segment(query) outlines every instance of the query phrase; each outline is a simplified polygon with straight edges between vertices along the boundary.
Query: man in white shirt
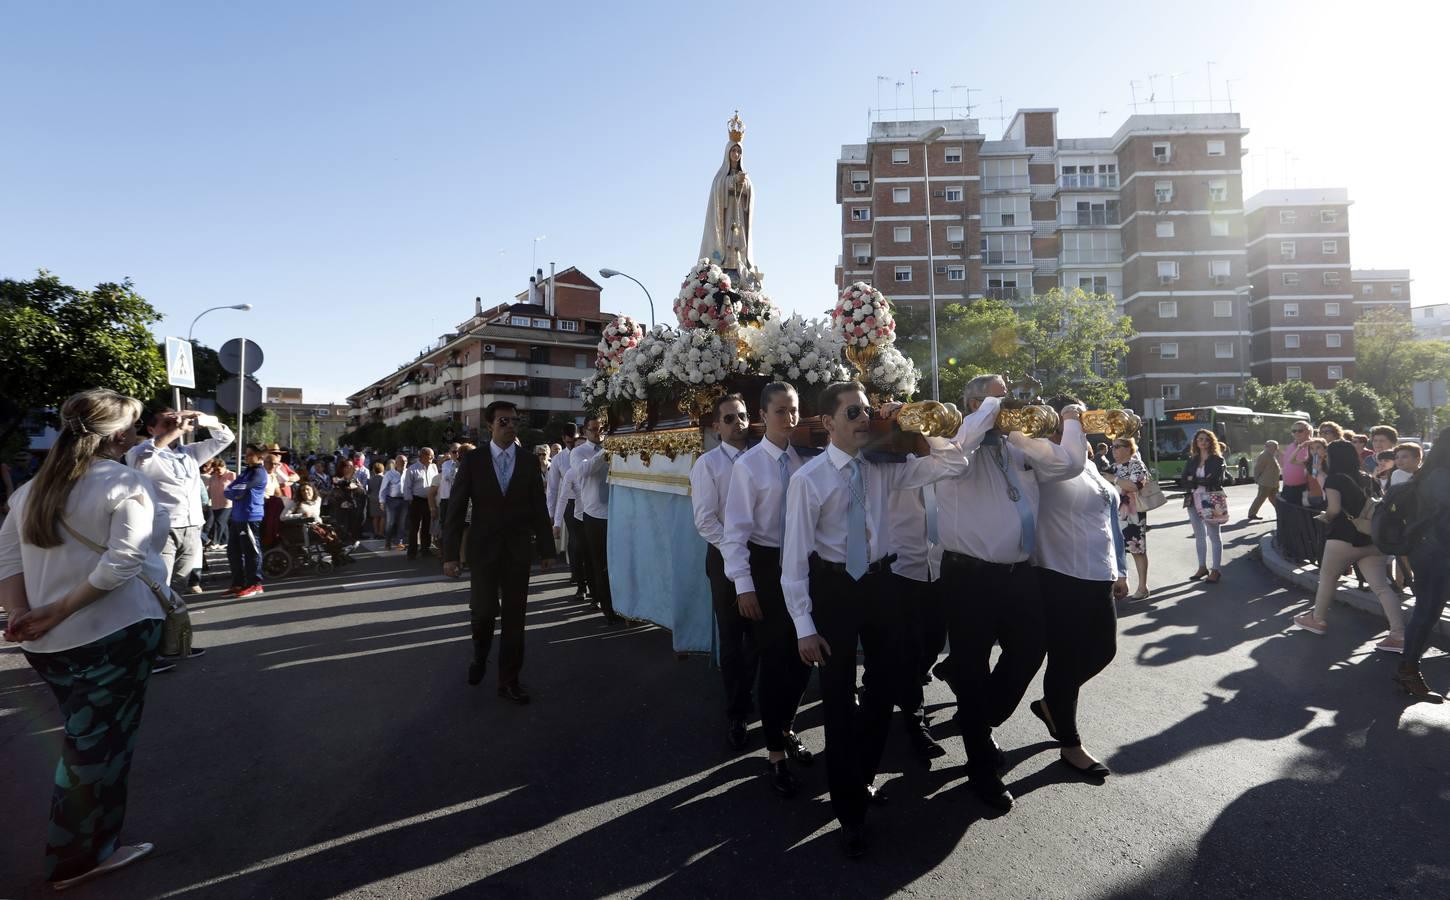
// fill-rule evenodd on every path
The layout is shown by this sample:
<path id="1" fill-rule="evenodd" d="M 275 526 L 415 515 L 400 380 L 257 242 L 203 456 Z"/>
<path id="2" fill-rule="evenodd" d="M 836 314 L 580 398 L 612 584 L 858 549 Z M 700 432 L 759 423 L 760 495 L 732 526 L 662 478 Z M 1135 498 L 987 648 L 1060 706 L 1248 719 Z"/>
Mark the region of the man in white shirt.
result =
<path id="1" fill-rule="evenodd" d="M 592 596 L 608 624 L 616 626 L 624 624 L 624 619 L 614 612 L 607 563 L 608 520 L 608 455 L 602 450 L 602 427 L 599 418 L 591 416 L 584 423 L 585 442 L 570 452 L 570 467 L 566 479 L 575 497 L 575 512 L 582 524 L 584 550 L 589 559 L 588 576 Z"/>
<path id="2" fill-rule="evenodd" d="M 786 760 L 809 766 L 814 758 L 793 731 L 794 719 L 811 670 L 800 658 L 781 586 L 781 550 L 785 527 L 786 489 L 791 477 L 803 465 L 801 456 L 789 441 L 799 419 L 797 391 L 785 382 L 771 382 L 762 390 L 761 408 L 765 426 L 765 438 L 742 454 L 734 465 L 726 499 L 720 548 L 726 577 L 734 583 L 739 614 L 752 622 L 759 659 L 759 709 L 768 757 L 767 773 L 773 790 L 782 797 L 793 797 L 800 786 Z"/>
<path id="3" fill-rule="evenodd" d="M 144 421 L 150 438 L 127 451 L 126 464 L 148 476 L 154 486 L 158 506 L 166 512 L 170 521 L 170 534 L 161 555 L 174 585 L 181 591 L 202 592 L 199 579 L 191 580 L 203 561 L 200 534 L 205 521 L 201 501 L 202 487 L 200 465 L 216 456 L 235 440 L 234 433 L 214 416 L 194 411 L 179 412 L 166 408 L 151 412 Z M 199 425 L 211 431 L 209 439 L 191 444 L 172 446 Z"/>
<path id="4" fill-rule="evenodd" d="M 1045 653 L 1045 620 L 1036 571 L 1028 561 L 1035 547 L 1040 482 L 1077 477 L 1086 463 L 1086 453 L 1073 451 L 1083 446 L 1079 405 L 1062 409 L 1063 444 L 1014 432 L 1004 436 L 994 425 L 1007 386 L 1001 376 L 987 375 L 972 379 L 965 389 L 963 407 L 969 413 L 956 439 L 968 462 L 966 473 L 938 485 L 939 533 L 943 549 L 942 578 L 951 647 L 950 683 L 959 700 L 956 715 L 968 756 L 968 775 L 972 790 L 991 807 L 1005 813 L 1014 801 L 999 777 L 1006 759 L 992 737 L 992 730 L 1012 715 L 1040 666 Z M 1002 651 L 994 669 L 990 664 L 993 645 L 1001 643 Z"/>
<path id="5" fill-rule="evenodd" d="M 401 488 L 402 496 L 408 503 L 407 530 L 407 559 L 412 560 L 418 558 L 420 542 L 424 556 L 432 552 L 431 510 L 429 504 L 429 491 L 436 483 L 438 476 L 438 467 L 433 463 L 434 453 L 431 448 L 425 447 L 419 451 L 418 461 L 408 467 L 403 476 Z"/>
<path id="6" fill-rule="evenodd" d="M 752 696 L 758 670 L 758 658 L 750 621 L 740 615 L 734 584 L 726 576 L 720 546 L 724 538 L 724 508 L 735 463 L 747 449 L 749 418 L 744 401 L 738 394 L 729 394 L 715 401 L 712 428 L 721 444 L 699 456 L 690 472 L 691 494 L 695 527 L 707 544 L 706 565 L 719 637 L 719 662 L 725 689 L 728 744 L 737 752 L 744 748 L 753 705 Z"/>
<path id="7" fill-rule="evenodd" d="M 445 451 L 443 460 L 439 468 L 439 475 L 435 488 L 435 492 L 437 500 L 435 517 L 440 524 L 440 533 L 442 523 L 446 521 L 447 508 L 459 462 L 460 443 L 451 443 Z"/>
<path id="8" fill-rule="evenodd" d="M 903 607 L 889 578 L 894 560 L 889 498 L 892 491 L 909 490 L 964 472 L 967 460 L 959 448 L 943 438 L 931 438 L 931 453 L 896 464 L 874 464 L 861 453 L 870 438 L 871 410 L 862 384 L 846 381 L 828 386 L 821 394 L 822 421 L 830 439 L 827 450 L 804 465 L 789 483 L 781 584 L 803 662 L 819 666 L 824 710 L 828 783 L 833 810 L 842 826 L 843 851 L 852 858 L 866 852 L 865 816 L 868 799 L 883 800 L 872 784 L 885 744 L 891 713 L 910 668 L 899 658 Z M 861 706 L 856 706 L 856 649 L 859 643 L 865 654 Z"/>
<path id="9" fill-rule="evenodd" d="M 555 524 L 555 539 L 564 537 L 570 569 L 570 583 L 575 589 L 575 601 L 587 603 L 587 555 L 584 551 L 578 521 L 574 515 L 575 497 L 565 479 L 570 469 L 572 452 L 576 445 L 577 429 L 573 423 L 567 423 L 562 430 L 563 447 L 551 463 L 547 476 L 546 497 L 550 518 Z"/>
<path id="10" fill-rule="evenodd" d="M 384 545 L 386 549 L 403 549 L 402 536 L 407 516 L 408 504 L 402 493 L 402 483 L 408 464 L 406 455 L 400 453 L 390 464 L 380 476 L 383 480 L 379 490 L 378 499 L 385 512 Z"/>

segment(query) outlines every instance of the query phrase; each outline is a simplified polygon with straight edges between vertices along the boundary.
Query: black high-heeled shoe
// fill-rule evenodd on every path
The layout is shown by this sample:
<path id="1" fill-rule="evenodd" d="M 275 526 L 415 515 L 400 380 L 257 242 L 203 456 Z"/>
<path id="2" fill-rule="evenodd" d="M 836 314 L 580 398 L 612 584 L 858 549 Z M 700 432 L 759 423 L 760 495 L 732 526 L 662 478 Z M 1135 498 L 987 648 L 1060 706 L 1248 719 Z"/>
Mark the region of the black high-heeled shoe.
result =
<path id="1" fill-rule="evenodd" d="M 1106 779 L 1112 772 L 1103 764 L 1096 761 L 1086 768 L 1079 767 L 1065 758 L 1060 757 L 1058 761 L 1080 775 L 1085 777 L 1099 780 Z"/>
<path id="2" fill-rule="evenodd" d="M 1034 700 L 1029 705 L 1030 710 L 1043 724 L 1054 741 L 1062 742 L 1060 738 L 1053 727 L 1046 711 L 1044 700 Z"/>

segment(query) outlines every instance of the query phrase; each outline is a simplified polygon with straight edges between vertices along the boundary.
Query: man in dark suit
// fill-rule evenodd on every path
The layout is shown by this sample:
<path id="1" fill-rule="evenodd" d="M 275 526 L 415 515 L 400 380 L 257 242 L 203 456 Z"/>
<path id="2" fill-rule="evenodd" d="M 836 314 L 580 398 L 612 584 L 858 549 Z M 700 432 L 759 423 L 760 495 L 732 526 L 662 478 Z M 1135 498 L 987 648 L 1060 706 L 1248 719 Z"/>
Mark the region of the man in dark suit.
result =
<path id="1" fill-rule="evenodd" d="M 531 698 L 518 681 L 524 657 L 524 620 L 530 570 L 536 547 L 545 568 L 556 552 L 545 500 L 545 486 L 537 457 L 516 445 L 517 407 L 503 400 L 486 406 L 483 419 L 492 434 L 488 445 L 468 452 L 459 464 L 450 496 L 443 536 L 444 573 L 450 577 L 458 576 L 461 543 L 470 506 L 472 513 L 468 523 L 471 576 L 470 608 L 474 658 L 467 675 L 470 686 L 481 683 L 491 646 L 495 620 L 502 615 L 498 695 L 524 705 Z"/>

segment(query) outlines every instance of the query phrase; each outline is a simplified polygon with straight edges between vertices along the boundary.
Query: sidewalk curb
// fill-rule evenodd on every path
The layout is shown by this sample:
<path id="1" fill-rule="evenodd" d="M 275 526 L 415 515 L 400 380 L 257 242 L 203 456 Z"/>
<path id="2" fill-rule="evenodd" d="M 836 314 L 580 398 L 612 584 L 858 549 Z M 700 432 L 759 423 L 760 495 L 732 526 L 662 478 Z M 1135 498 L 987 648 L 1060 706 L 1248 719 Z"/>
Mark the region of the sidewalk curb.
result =
<path id="1" fill-rule="evenodd" d="M 1272 574 L 1307 591 L 1312 595 L 1317 591 L 1319 578 L 1318 567 L 1311 565 L 1297 565 L 1282 557 L 1273 544 L 1273 531 L 1261 536 L 1259 546 L 1261 560 Z M 1334 596 L 1336 602 L 1370 614 L 1383 621 L 1384 613 L 1379 601 L 1372 591 L 1349 587 L 1342 578 Z M 1443 616 L 1435 628 L 1435 634 L 1442 639 L 1450 639 L 1450 620 Z M 1405 608 L 1405 618 L 1408 623 L 1413 603 L 1413 599 Z"/>

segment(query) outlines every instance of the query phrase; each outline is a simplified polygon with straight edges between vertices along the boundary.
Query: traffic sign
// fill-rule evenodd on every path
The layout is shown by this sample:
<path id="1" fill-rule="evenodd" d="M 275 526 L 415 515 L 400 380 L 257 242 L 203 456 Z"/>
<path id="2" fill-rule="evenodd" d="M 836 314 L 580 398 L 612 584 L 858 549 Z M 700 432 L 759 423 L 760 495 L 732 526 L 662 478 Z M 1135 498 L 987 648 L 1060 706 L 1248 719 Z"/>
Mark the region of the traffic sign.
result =
<path id="1" fill-rule="evenodd" d="M 244 415 L 251 413 L 261 406 L 263 401 L 263 391 L 258 381 L 250 376 L 236 376 L 225 381 L 218 385 L 216 395 L 217 404 L 227 411 Z"/>
<path id="2" fill-rule="evenodd" d="M 185 339 L 174 337 L 166 337 L 166 365 L 169 384 L 177 388 L 196 389 L 195 371 L 192 354 L 192 345 Z"/>
<path id="3" fill-rule="evenodd" d="M 235 338 L 226 342 L 220 349 L 218 353 L 220 365 L 225 371 L 234 375 L 252 375 L 260 368 L 264 360 L 263 350 L 256 343 L 244 338 Z"/>

